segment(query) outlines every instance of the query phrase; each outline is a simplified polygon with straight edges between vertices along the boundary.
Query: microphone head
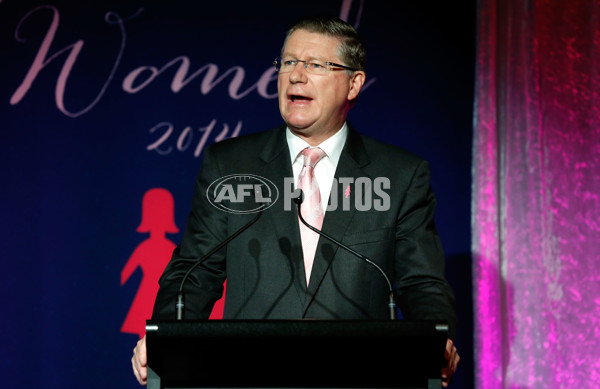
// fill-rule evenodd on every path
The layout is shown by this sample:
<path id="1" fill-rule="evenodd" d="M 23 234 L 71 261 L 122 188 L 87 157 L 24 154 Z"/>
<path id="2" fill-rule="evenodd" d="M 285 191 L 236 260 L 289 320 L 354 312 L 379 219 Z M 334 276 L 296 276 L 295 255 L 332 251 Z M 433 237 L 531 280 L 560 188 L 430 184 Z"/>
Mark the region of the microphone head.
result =
<path id="1" fill-rule="evenodd" d="M 298 205 L 301 205 L 304 197 L 302 189 L 298 188 L 293 192 L 291 198 L 292 196 L 293 201 Z"/>

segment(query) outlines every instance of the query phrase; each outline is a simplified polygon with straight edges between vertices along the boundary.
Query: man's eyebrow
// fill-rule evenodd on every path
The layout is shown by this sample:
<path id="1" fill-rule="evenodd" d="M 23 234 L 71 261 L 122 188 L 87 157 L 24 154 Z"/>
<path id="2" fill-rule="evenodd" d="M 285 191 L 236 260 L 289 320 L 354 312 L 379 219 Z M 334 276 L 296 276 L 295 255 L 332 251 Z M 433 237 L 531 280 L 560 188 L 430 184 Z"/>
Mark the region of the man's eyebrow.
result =
<path id="1" fill-rule="evenodd" d="M 316 60 L 319 61 L 324 62 L 328 61 L 323 57 L 317 56 L 310 56 L 301 60 L 306 61 L 312 61 Z M 283 53 L 281 56 L 281 58 L 287 58 L 300 59 L 298 56 L 288 53 Z"/>

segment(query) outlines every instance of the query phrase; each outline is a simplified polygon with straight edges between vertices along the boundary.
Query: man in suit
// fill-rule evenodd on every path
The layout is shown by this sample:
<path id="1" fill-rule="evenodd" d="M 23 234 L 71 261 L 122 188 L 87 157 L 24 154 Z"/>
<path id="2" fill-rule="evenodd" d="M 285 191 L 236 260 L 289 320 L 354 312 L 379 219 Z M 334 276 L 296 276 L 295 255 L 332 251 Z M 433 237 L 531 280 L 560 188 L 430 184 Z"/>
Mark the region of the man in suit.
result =
<path id="1" fill-rule="evenodd" d="M 223 292 L 223 282 L 227 280 L 224 319 L 384 319 L 389 317 L 387 303 L 388 285 L 376 269 L 300 224 L 294 207 L 289 202 L 290 183 L 304 188 L 306 199 L 301 213 L 320 229 L 378 264 L 392 280 L 397 292 L 399 306 L 404 318 L 448 320 L 450 339 L 455 335 L 454 297 L 444 277 L 444 256 L 434 224 L 435 198 L 430 188 L 428 164 L 413 154 L 359 134 L 346 120 L 349 109 L 353 106 L 365 81 L 365 49 L 357 33 L 349 24 L 335 18 L 320 17 L 301 20 L 288 33 L 280 56 L 277 60 L 279 108 L 285 124 L 278 128 L 217 143 L 206 149 L 203 164 L 197 179 L 193 201 L 184 236 L 161 279 L 152 319 L 175 319 L 174 301 L 183 276 L 194 262 L 249 221 L 254 215 L 226 212 L 214 206 L 214 198 L 208 199 L 207 189 L 221 178 L 232 175 L 258 176 L 274 184 L 282 196 L 266 210 L 256 223 L 194 270 L 185 284 L 186 319 L 206 319 Z M 146 353 L 144 337 L 135 348 L 132 362 L 135 375 L 142 385 L 146 380 Z M 446 354 L 448 365 L 442 372 L 443 384 L 447 385 L 459 359 L 453 341 L 448 338 Z M 313 208 L 304 207 L 311 201 Z"/>

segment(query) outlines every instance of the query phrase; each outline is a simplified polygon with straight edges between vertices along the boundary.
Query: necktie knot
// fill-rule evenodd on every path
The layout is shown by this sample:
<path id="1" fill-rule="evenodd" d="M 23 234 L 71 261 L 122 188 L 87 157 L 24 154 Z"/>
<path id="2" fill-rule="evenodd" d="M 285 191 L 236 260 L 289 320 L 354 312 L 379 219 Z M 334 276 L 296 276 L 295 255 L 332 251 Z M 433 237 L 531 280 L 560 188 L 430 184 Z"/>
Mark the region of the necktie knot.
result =
<path id="1" fill-rule="evenodd" d="M 303 165 L 305 166 L 309 166 L 314 168 L 315 166 L 326 154 L 323 150 L 317 147 L 315 148 L 308 148 L 308 147 L 301 151 L 301 153 L 304 157 L 304 160 Z"/>

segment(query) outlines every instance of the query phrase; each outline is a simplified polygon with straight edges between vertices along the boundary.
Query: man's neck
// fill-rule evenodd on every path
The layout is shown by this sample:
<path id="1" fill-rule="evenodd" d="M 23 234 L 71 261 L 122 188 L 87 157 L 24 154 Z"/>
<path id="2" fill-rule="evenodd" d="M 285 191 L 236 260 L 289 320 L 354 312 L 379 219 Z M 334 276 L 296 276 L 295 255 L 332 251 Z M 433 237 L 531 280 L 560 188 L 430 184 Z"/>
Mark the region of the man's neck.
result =
<path id="1" fill-rule="evenodd" d="M 342 124 L 334 129 L 325 132 L 311 133 L 306 133 L 301 131 L 297 131 L 290 127 L 290 131 L 295 135 L 307 142 L 310 146 L 315 147 L 319 145 L 336 134 L 339 131 L 343 124 Z"/>

